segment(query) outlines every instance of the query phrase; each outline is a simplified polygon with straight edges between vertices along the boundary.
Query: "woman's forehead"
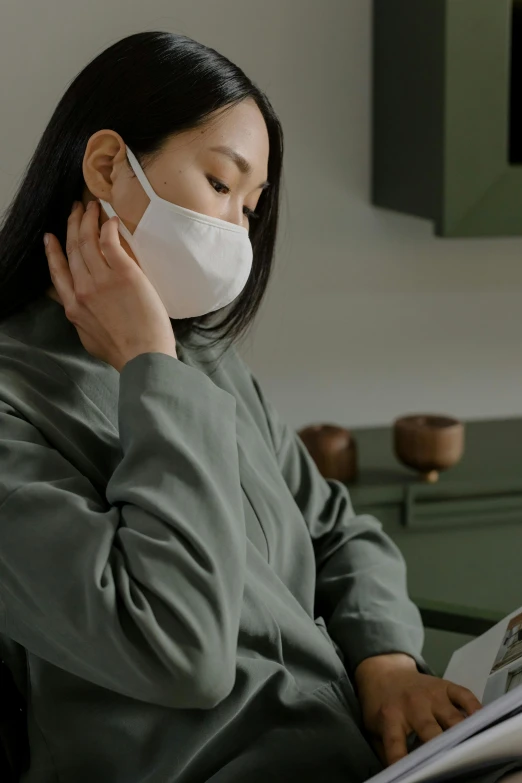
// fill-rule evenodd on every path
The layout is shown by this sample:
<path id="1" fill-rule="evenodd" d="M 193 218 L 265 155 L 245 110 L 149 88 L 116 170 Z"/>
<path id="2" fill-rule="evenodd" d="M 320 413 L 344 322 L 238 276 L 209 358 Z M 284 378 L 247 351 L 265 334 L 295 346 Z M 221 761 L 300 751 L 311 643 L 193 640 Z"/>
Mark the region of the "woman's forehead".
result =
<path id="1" fill-rule="evenodd" d="M 269 151 L 269 139 L 265 121 L 257 105 L 252 101 L 245 101 L 223 111 L 216 112 L 202 127 L 189 130 L 175 136 L 165 145 L 165 152 L 198 157 L 204 153 L 220 154 L 225 149 L 230 150 L 248 162 L 253 172 L 259 176 L 260 168 L 266 169 Z"/>

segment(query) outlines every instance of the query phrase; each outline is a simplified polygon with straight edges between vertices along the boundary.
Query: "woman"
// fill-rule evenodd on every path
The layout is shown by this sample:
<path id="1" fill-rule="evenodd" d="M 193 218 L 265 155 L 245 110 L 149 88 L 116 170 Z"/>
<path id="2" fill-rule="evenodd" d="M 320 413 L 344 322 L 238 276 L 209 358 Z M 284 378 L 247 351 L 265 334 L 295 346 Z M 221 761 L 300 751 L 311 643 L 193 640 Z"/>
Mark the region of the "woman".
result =
<path id="1" fill-rule="evenodd" d="M 280 125 L 266 97 L 230 61 L 189 39 L 166 33 L 143 33 L 124 39 L 97 57 L 70 85 L 44 133 L 0 234 L 0 579 L 1 653 L 26 703 L 30 766 L 23 778 L 27 783 L 257 781 L 364 781 L 382 768 L 370 744 L 375 741 L 386 764 L 405 756 L 407 735 L 415 731 L 425 742 L 481 706 L 470 692 L 429 675 L 421 657 L 423 634 L 418 612 L 406 595 L 404 560 L 373 518 L 354 516 L 345 487 L 322 479 L 295 434 L 282 423 L 232 346 L 253 320 L 268 282 L 275 242 L 283 145 Z"/>

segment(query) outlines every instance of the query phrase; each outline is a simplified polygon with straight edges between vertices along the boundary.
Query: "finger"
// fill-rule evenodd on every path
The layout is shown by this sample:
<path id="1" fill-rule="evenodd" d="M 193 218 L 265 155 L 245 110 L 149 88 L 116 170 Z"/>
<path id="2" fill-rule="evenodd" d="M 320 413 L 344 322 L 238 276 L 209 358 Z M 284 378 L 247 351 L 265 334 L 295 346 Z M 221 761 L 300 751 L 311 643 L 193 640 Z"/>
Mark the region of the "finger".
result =
<path id="1" fill-rule="evenodd" d="M 468 689 L 453 683 L 449 683 L 447 691 L 449 699 L 455 706 L 463 708 L 468 715 L 471 715 L 481 709 L 482 709 L 482 705 L 475 695 Z"/>
<path id="2" fill-rule="evenodd" d="M 370 743 L 375 753 L 378 757 L 384 766 L 387 762 L 384 746 L 382 739 L 376 736 L 370 736 Z"/>
<path id="3" fill-rule="evenodd" d="M 100 207 L 97 201 L 91 200 L 81 218 L 78 235 L 78 246 L 85 264 L 91 275 L 99 275 L 106 271 L 108 266 L 100 248 L 100 230 L 99 223 Z"/>
<path id="4" fill-rule="evenodd" d="M 57 238 L 51 234 L 46 234 L 47 244 L 44 241 L 45 250 L 52 282 L 57 291 L 62 302 L 66 308 L 74 300 L 74 284 L 68 261 Z"/>
<path id="5" fill-rule="evenodd" d="M 434 715 L 442 729 L 448 729 L 464 720 L 466 716 L 458 709 L 450 703 L 446 702 L 443 706 L 437 709 L 435 706 L 433 709 Z"/>
<path id="6" fill-rule="evenodd" d="M 69 216 L 67 226 L 66 254 L 69 262 L 69 267 L 73 278 L 75 291 L 81 290 L 82 286 L 86 279 L 86 277 L 90 277 L 90 272 L 84 261 L 79 244 L 79 234 L 84 210 L 83 206 L 80 202 L 76 202 Z"/>
<path id="7" fill-rule="evenodd" d="M 396 720 L 388 720 L 383 724 L 382 739 L 386 763 L 391 765 L 408 755 L 407 744 L 407 737 L 409 730 L 400 719 Z"/>
<path id="8" fill-rule="evenodd" d="M 134 263 L 122 246 L 119 231 L 119 217 L 113 217 L 102 225 L 100 235 L 100 247 L 107 263 L 112 269 L 116 269 L 128 266 L 130 262 Z"/>
<path id="9" fill-rule="evenodd" d="M 443 730 L 430 708 L 426 707 L 426 708 L 418 710 L 411 720 L 412 727 L 422 742 L 425 743 L 433 739 L 443 733 Z"/>

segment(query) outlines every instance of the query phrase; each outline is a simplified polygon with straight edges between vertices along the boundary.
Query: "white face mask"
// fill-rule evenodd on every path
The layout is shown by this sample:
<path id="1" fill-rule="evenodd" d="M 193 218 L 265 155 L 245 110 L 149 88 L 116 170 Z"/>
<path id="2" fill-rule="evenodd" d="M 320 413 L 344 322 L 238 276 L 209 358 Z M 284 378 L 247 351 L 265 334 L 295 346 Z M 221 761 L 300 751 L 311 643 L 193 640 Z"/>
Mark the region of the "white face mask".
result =
<path id="1" fill-rule="evenodd" d="M 245 286 L 251 271 L 253 252 L 247 229 L 243 227 L 181 207 L 161 198 L 155 193 L 134 154 L 127 148 L 128 162 L 151 200 L 134 233 L 130 233 L 120 219 L 119 231 L 127 241 L 143 271 L 154 286 L 163 302 L 170 318 L 179 319 L 205 315 L 228 305 L 239 295 Z M 117 215 L 111 205 L 100 199 L 101 204 L 109 217 Z"/>

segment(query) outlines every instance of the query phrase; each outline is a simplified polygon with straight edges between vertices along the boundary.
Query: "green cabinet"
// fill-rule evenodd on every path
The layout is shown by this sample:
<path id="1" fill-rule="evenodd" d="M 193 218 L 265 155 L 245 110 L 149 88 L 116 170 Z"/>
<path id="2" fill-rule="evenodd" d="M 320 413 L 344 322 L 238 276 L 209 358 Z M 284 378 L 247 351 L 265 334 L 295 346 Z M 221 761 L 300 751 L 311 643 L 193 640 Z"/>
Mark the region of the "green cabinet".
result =
<path id="1" fill-rule="evenodd" d="M 439 602 L 458 605 L 472 613 L 478 609 L 488 616 L 499 618 L 522 605 L 522 419 L 466 423 L 466 453 L 461 463 L 442 476 L 438 485 L 422 484 L 413 473 L 399 464 L 393 455 L 392 428 L 372 428 L 352 431 L 358 444 L 360 470 L 358 480 L 349 486 L 355 511 L 376 516 L 404 554 L 408 568 L 408 583 L 411 596 L 419 602 Z M 438 673 L 442 673 L 452 651 L 471 638 L 461 634 L 428 630 L 425 657 Z"/>
<path id="2" fill-rule="evenodd" d="M 522 236 L 522 0 L 374 0 L 373 173 L 373 202 L 378 206 L 433 220 L 437 235 L 448 237 Z"/>

